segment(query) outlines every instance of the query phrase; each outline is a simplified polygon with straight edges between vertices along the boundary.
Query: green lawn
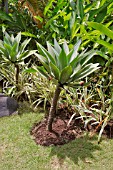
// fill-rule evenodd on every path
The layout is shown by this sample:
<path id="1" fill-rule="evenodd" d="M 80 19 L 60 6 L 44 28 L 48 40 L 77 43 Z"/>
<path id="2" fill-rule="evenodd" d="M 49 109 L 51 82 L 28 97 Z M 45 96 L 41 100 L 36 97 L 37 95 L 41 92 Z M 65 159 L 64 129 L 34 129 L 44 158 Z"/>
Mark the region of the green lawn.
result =
<path id="1" fill-rule="evenodd" d="M 53 146 L 49 147 L 37 146 L 33 140 L 29 133 L 30 128 L 32 127 L 33 123 L 42 119 L 43 115 L 42 113 L 34 113 L 30 112 L 32 113 L 24 113 L 23 115 L 19 116 L 19 115 L 8 117 L 0 118 L 0 170 L 113 170 L 113 140 L 105 139 L 103 139 L 100 145 L 97 144 L 97 140 L 96 137 L 92 139 L 89 139 L 88 137 L 80 138 L 82 139 L 77 139 L 63 146 L 56 146 L 58 147 Z"/>

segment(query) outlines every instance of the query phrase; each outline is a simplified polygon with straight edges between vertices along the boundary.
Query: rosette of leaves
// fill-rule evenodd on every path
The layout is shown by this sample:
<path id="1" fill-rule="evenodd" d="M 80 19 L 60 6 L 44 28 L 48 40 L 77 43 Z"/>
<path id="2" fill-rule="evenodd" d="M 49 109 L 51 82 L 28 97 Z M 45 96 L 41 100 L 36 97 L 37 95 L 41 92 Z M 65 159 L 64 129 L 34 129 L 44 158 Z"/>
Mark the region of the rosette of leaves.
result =
<path id="1" fill-rule="evenodd" d="M 16 86 L 18 90 L 19 75 L 20 71 L 20 65 L 23 65 L 24 64 L 24 60 L 28 57 L 36 52 L 36 50 L 27 50 L 26 48 L 30 41 L 30 39 L 25 39 L 22 43 L 21 40 L 21 32 L 16 35 L 18 36 L 14 37 L 12 33 L 11 37 L 7 32 L 4 32 L 3 40 L 0 40 L 0 65 L 2 70 L 2 67 L 5 67 L 5 65 L 14 65 L 15 70 L 15 74 L 14 83 Z"/>
<path id="2" fill-rule="evenodd" d="M 53 47 L 48 41 L 47 44 L 47 50 L 40 44 L 37 42 L 38 51 L 39 53 L 35 55 L 39 58 L 43 66 L 38 67 L 38 69 L 43 75 L 49 79 L 50 78 L 57 80 L 56 90 L 55 91 L 52 102 L 49 114 L 47 126 L 47 130 L 51 131 L 52 132 L 53 131 L 52 128 L 53 121 L 56 115 L 56 111 L 58 99 L 61 91 L 64 85 L 73 87 L 75 88 L 81 85 L 81 80 L 99 68 L 98 65 L 100 64 L 96 63 L 97 64 L 90 63 L 90 59 L 97 53 L 93 50 L 89 51 L 88 52 L 84 51 L 79 54 L 78 52 L 81 42 L 81 40 L 78 41 L 73 48 L 74 49 L 69 50 L 69 48 L 65 40 L 63 47 L 60 46 L 56 40 L 55 38 Z"/>

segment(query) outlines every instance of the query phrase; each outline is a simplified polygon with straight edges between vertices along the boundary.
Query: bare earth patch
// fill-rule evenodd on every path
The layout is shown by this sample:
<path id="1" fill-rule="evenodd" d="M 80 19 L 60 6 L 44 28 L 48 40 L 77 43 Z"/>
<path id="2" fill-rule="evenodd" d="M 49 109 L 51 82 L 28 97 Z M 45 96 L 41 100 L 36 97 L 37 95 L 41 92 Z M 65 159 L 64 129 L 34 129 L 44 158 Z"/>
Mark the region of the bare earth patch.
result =
<path id="1" fill-rule="evenodd" d="M 77 120 L 73 120 L 69 126 L 67 126 L 69 119 L 70 116 L 69 115 L 67 116 L 57 116 L 53 123 L 53 130 L 60 136 L 56 136 L 55 134 L 48 131 L 47 130 L 47 118 L 46 118 L 40 122 L 34 124 L 30 132 L 30 133 L 33 137 L 33 138 L 37 144 L 45 146 L 56 145 L 62 145 L 67 143 L 73 140 L 82 136 L 83 136 L 84 132 L 87 130 L 88 132 L 89 130 L 92 134 L 94 132 L 96 127 L 93 127 L 89 124 L 87 128 L 88 129 L 85 129 L 82 120 L 78 119 Z M 113 138 L 113 120 L 110 120 L 107 125 L 103 133 L 103 135 L 109 138 Z M 97 132 L 99 132 L 100 129 L 99 128 Z"/>
<path id="2" fill-rule="evenodd" d="M 69 120 L 70 119 L 63 118 L 57 117 L 54 121 L 53 126 L 53 130 L 58 133 L 59 136 L 57 136 L 53 133 L 50 132 L 46 130 L 47 128 L 47 120 L 46 118 L 40 122 L 34 125 L 31 130 L 31 134 L 33 137 L 36 143 L 44 146 L 57 145 L 62 145 L 69 142 L 70 141 L 75 139 L 76 138 L 80 137 L 83 133 L 85 129 L 83 123 L 82 124 L 81 120 L 74 121 L 73 120 L 68 128 L 67 124 Z"/>

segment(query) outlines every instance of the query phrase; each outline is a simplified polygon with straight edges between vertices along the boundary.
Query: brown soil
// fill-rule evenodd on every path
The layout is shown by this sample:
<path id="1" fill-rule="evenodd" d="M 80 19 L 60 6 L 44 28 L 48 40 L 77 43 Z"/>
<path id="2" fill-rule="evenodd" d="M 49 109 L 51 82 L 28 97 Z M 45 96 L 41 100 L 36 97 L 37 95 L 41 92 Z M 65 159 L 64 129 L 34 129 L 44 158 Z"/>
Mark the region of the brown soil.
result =
<path id="1" fill-rule="evenodd" d="M 70 116 L 68 115 L 66 115 L 61 117 L 59 116 L 58 115 L 54 121 L 53 126 L 53 130 L 60 136 L 57 136 L 53 133 L 50 132 L 46 130 L 47 124 L 47 118 L 46 118 L 40 122 L 33 125 L 33 126 L 30 133 L 31 133 L 32 136 L 36 143 L 37 144 L 45 146 L 56 145 L 62 145 L 67 143 L 77 138 L 81 137 L 84 133 L 86 131 L 95 132 L 95 129 L 96 127 L 89 125 L 88 125 L 87 129 L 84 128 L 84 124 L 83 124 L 82 120 L 78 119 L 75 121 L 75 119 L 73 120 L 69 126 L 67 126 L 69 119 Z M 103 135 L 104 135 L 109 138 L 113 138 L 113 120 L 111 120 L 106 127 L 103 133 Z M 94 134 L 93 132 L 92 134 Z M 99 132 L 99 129 L 98 130 Z"/>
<path id="2" fill-rule="evenodd" d="M 82 123 L 81 126 L 76 124 L 77 125 L 70 125 L 68 128 L 66 124 L 67 124 L 67 120 L 65 120 L 65 121 L 58 117 L 54 122 L 53 125 L 53 131 L 54 131 L 60 136 L 57 136 L 53 133 L 50 132 L 46 130 L 47 124 L 47 119 L 44 120 L 34 125 L 31 131 L 31 136 L 32 134 L 34 138 L 36 143 L 44 146 L 55 145 L 62 145 L 69 142 L 70 141 L 75 139 L 76 138 L 81 137 L 79 136 L 83 133 L 84 129 Z"/>

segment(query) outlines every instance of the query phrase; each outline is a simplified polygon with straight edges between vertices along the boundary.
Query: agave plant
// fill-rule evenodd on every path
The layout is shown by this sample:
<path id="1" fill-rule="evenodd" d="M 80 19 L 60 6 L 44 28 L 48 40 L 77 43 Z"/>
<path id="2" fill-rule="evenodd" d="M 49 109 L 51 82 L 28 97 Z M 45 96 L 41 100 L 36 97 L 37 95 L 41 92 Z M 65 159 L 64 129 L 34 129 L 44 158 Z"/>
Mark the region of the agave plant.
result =
<path id="1" fill-rule="evenodd" d="M 37 42 L 38 52 L 40 53 L 36 54 L 36 55 L 42 63 L 44 65 L 40 67 L 38 67 L 38 69 L 42 74 L 48 78 L 52 78 L 57 80 L 56 88 L 54 94 L 51 106 L 49 113 L 48 121 L 47 126 L 47 130 L 50 130 L 48 131 L 53 132 L 52 127 L 53 122 L 56 115 L 56 111 L 58 99 L 61 91 L 64 85 L 73 87 L 77 87 L 81 85 L 81 79 L 82 79 L 90 74 L 99 68 L 98 65 L 100 64 L 96 63 L 97 64 L 90 63 L 90 59 L 97 53 L 93 50 L 89 51 L 88 52 L 84 51 L 80 54 L 78 52 L 81 42 L 81 40 L 79 40 L 73 48 L 74 49 L 69 50 L 69 48 L 65 40 L 63 47 L 60 46 L 56 40 L 55 38 L 54 40 L 54 46 L 53 46 L 48 42 L 47 41 L 47 46 L 48 50 L 45 49 L 42 45 Z"/>
<path id="2" fill-rule="evenodd" d="M 30 50 L 32 51 L 26 50 L 25 49 L 26 47 L 30 41 L 30 39 L 27 39 L 22 42 L 21 44 L 20 40 L 21 42 L 21 32 L 16 35 L 18 36 L 14 37 L 13 35 L 10 36 L 6 31 L 5 34 L 3 38 L 3 42 L 1 39 L 0 42 L 0 67 L 4 67 L 5 64 L 10 65 L 10 64 L 14 65 L 15 71 L 15 78 L 14 82 L 16 83 L 17 89 L 18 87 L 19 75 L 20 69 L 19 65 L 22 64 L 24 64 L 24 59 L 25 59 L 31 55 L 34 54 L 35 50 Z"/>

